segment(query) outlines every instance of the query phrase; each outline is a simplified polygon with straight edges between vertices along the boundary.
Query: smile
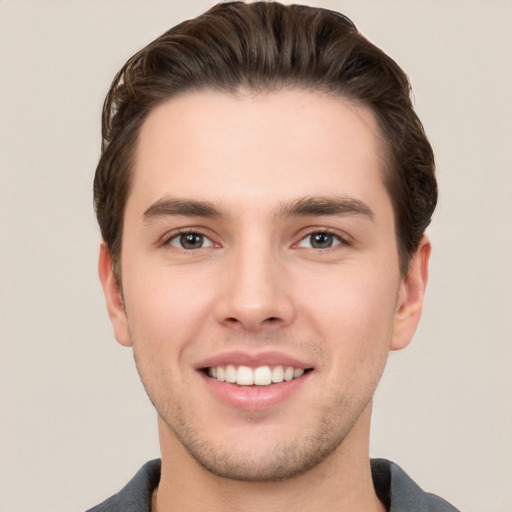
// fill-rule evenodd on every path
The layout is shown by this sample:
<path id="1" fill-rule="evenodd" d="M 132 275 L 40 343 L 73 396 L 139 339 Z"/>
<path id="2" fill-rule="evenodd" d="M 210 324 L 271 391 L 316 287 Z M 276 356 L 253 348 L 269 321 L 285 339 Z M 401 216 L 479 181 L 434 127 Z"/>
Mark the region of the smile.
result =
<path id="1" fill-rule="evenodd" d="M 212 378 L 222 382 L 232 383 L 241 386 L 267 386 L 276 383 L 297 379 L 303 376 L 306 370 L 302 368 L 296 368 L 292 366 L 285 366 L 281 365 L 271 366 L 261 366 L 254 368 L 243 365 L 236 366 L 236 365 L 229 364 L 225 365 L 214 366 L 207 369 L 207 375 Z"/>

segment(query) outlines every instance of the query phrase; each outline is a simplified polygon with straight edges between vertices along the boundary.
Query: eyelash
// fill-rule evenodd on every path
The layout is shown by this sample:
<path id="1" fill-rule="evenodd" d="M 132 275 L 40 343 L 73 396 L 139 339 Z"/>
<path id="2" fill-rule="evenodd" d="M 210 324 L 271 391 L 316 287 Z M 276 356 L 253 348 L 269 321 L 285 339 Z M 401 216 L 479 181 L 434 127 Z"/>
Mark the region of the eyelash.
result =
<path id="1" fill-rule="evenodd" d="M 338 243 L 329 247 L 323 248 L 305 247 L 309 249 L 324 250 L 331 249 L 338 246 L 351 246 L 352 242 L 347 237 L 343 236 L 339 233 L 327 228 L 313 228 L 304 233 L 301 233 L 299 240 L 292 246 L 296 246 L 311 236 L 319 234 L 335 238 Z M 195 250 L 204 249 L 214 246 L 218 247 L 221 245 L 215 243 L 210 237 L 199 229 L 187 228 L 181 228 L 172 232 L 169 236 L 165 237 L 161 244 L 162 246 L 171 245 L 171 241 L 176 239 L 183 235 L 192 234 L 200 236 L 210 241 L 211 246 L 194 249 L 187 249 L 174 246 L 174 249 L 181 250 L 184 252 L 189 253 Z"/>
<path id="2" fill-rule="evenodd" d="M 319 248 L 308 247 L 308 249 L 325 250 L 332 249 L 339 246 L 351 246 L 352 242 L 345 236 L 343 236 L 338 232 L 328 228 L 310 228 L 306 233 L 301 233 L 299 241 L 293 245 L 297 245 L 309 237 L 319 234 L 327 236 L 332 236 L 339 242 L 332 246 L 323 249 Z"/>
<path id="3" fill-rule="evenodd" d="M 210 241 L 213 246 L 218 245 L 206 234 L 200 230 L 191 228 L 181 228 L 174 231 L 168 236 L 164 238 L 161 244 L 162 246 L 171 245 L 171 241 L 185 235 L 191 234 L 200 236 Z M 173 246 L 174 249 L 181 250 L 188 253 L 189 252 L 200 249 L 206 247 L 202 247 L 197 249 L 187 249 Z"/>

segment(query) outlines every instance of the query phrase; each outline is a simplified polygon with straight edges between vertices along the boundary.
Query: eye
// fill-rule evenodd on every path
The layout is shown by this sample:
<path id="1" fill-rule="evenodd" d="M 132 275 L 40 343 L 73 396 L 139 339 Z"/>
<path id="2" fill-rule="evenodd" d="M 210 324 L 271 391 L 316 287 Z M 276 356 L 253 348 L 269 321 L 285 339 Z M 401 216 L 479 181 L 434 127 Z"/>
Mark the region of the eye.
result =
<path id="1" fill-rule="evenodd" d="M 342 242 L 341 238 L 338 236 L 328 232 L 315 232 L 309 234 L 305 237 L 299 242 L 298 247 L 306 248 L 321 249 L 327 249 L 341 244 Z"/>
<path id="2" fill-rule="evenodd" d="M 169 245 L 182 249 L 190 250 L 199 249 L 207 247 L 211 247 L 215 244 L 207 237 L 199 233 L 191 232 L 187 233 L 182 233 L 172 237 L 168 242 Z"/>

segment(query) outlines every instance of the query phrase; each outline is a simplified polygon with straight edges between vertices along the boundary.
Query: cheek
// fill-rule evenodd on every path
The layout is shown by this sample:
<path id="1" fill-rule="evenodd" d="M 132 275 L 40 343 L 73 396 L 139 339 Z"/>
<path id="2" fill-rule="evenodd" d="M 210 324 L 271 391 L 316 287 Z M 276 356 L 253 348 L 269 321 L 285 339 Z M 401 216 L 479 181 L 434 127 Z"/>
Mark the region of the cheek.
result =
<path id="1" fill-rule="evenodd" d="M 369 272 L 355 268 L 349 268 L 323 276 L 316 276 L 314 289 L 308 285 L 302 295 L 308 298 L 304 310 L 309 322 L 314 324 L 315 330 L 328 346 L 335 359 L 338 358 L 343 365 L 357 360 L 361 362 L 375 358 L 380 360 L 387 355 L 392 336 L 399 280 L 397 275 L 378 275 L 375 271 Z"/>
<path id="2" fill-rule="evenodd" d="M 173 408 L 183 390 L 190 371 L 190 361 L 198 340 L 203 338 L 200 333 L 204 308 L 201 294 L 177 286 L 175 280 L 166 280 L 161 277 L 154 279 L 147 275 L 145 279 L 134 279 L 126 289 L 126 309 L 136 366 L 147 393 L 159 411 L 168 416 L 176 413 Z"/>
<path id="3" fill-rule="evenodd" d="M 210 309 L 211 300 L 205 289 L 200 287 L 197 280 L 178 279 L 172 272 L 139 273 L 131 272 L 132 279 L 126 283 L 125 292 L 125 301 L 128 320 L 134 348 L 154 355 L 170 361 L 169 353 L 179 353 L 188 344 L 200 338 L 199 331 L 203 328 L 206 317 Z"/>

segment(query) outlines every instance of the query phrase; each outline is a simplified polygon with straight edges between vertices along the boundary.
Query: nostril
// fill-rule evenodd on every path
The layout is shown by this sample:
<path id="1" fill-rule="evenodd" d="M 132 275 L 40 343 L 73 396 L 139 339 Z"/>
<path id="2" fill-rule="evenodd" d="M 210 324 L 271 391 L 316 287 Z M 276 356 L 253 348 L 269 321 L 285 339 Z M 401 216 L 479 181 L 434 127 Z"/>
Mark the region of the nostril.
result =
<path id="1" fill-rule="evenodd" d="M 283 319 L 279 316 L 270 316 L 266 317 L 263 315 L 251 315 L 249 314 L 245 316 L 233 316 L 225 317 L 222 321 L 224 325 L 234 329 L 239 328 L 244 328 L 249 330 L 266 329 L 270 328 L 271 329 L 278 328 L 283 323 Z"/>

